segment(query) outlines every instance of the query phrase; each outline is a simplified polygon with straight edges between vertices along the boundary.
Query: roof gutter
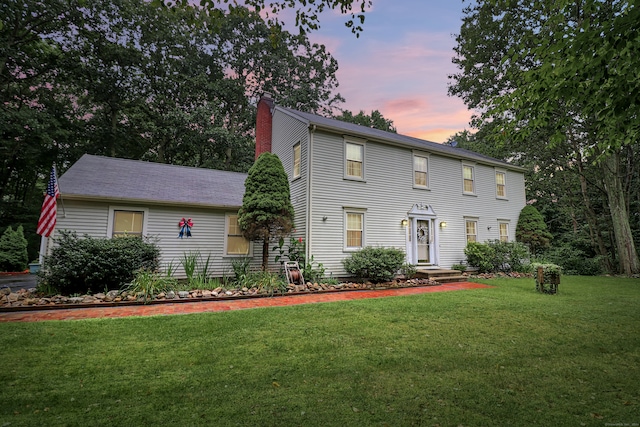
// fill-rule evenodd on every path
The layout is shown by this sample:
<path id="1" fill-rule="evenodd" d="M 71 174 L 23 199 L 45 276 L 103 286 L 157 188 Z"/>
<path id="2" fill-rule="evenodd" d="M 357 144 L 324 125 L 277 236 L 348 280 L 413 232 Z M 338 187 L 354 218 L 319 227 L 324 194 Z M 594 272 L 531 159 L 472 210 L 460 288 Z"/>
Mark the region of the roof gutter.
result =
<path id="1" fill-rule="evenodd" d="M 116 203 L 139 204 L 158 205 L 160 202 L 163 206 L 180 207 L 191 207 L 213 209 L 232 209 L 236 210 L 242 207 L 242 204 L 236 205 L 225 204 L 219 205 L 214 205 L 203 203 L 197 203 L 191 202 L 158 200 L 142 199 L 136 199 L 115 197 L 88 196 L 75 194 L 61 193 L 65 200 L 71 200 L 93 202 Z"/>

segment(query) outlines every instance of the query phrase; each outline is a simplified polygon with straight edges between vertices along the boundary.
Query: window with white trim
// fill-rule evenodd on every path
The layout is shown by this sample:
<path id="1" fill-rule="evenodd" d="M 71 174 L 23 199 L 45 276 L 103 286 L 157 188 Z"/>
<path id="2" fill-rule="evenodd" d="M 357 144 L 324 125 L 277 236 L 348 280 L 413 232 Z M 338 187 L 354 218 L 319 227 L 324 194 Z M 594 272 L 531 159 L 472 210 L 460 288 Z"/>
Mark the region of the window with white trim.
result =
<path id="1" fill-rule="evenodd" d="M 146 235 L 146 225 L 148 214 L 148 208 L 124 206 L 109 206 L 107 226 L 107 237 L 136 237 L 140 238 Z"/>
<path id="2" fill-rule="evenodd" d="M 463 193 L 468 194 L 475 194 L 475 186 L 474 167 L 470 165 L 463 164 L 462 169 L 463 167 Z"/>
<path id="3" fill-rule="evenodd" d="M 361 249 L 364 245 L 364 213 L 355 211 L 345 211 L 345 250 Z"/>
<path id="4" fill-rule="evenodd" d="M 498 223 L 499 229 L 499 240 L 503 242 L 508 242 L 509 240 L 509 226 L 508 222 L 500 222 Z"/>
<path id="5" fill-rule="evenodd" d="M 299 177 L 301 173 L 301 146 L 300 141 L 293 146 L 293 177 L 294 179 Z"/>
<path id="6" fill-rule="evenodd" d="M 360 143 L 348 142 L 345 141 L 345 178 L 357 179 L 364 180 L 364 145 Z"/>
<path id="7" fill-rule="evenodd" d="M 465 221 L 466 237 L 466 242 L 468 243 L 473 242 L 477 242 L 478 240 L 478 236 L 477 232 L 478 228 L 478 224 L 477 220 L 473 219 L 466 219 Z"/>
<path id="8" fill-rule="evenodd" d="M 499 198 L 505 198 L 507 197 L 506 188 L 506 173 L 503 171 L 496 170 L 495 172 L 496 188 L 496 197 Z"/>
<path id="9" fill-rule="evenodd" d="M 429 188 L 428 169 L 428 156 L 414 155 L 413 159 L 414 179 L 414 186 L 421 188 Z"/>
<path id="10" fill-rule="evenodd" d="M 238 214 L 228 214 L 226 217 L 225 251 L 225 255 L 240 256 L 247 256 L 250 252 L 250 241 L 243 236 L 238 223 Z"/>
<path id="11" fill-rule="evenodd" d="M 144 212 L 140 211 L 135 211 L 115 210 L 113 224 L 112 237 L 142 237 L 143 224 L 144 216 Z"/>

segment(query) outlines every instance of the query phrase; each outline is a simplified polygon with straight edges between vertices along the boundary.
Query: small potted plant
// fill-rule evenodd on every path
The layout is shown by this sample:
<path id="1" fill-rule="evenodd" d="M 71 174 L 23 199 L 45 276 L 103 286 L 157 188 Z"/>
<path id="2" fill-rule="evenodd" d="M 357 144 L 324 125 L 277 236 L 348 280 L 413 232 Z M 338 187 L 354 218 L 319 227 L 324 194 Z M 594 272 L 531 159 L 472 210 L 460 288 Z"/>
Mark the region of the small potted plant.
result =
<path id="1" fill-rule="evenodd" d="M 40 268 L 40 264 L 37 259 L 28 264 L 29 268 L 29 273 L 32 274 L 36 274 L 39 272 Z"/>

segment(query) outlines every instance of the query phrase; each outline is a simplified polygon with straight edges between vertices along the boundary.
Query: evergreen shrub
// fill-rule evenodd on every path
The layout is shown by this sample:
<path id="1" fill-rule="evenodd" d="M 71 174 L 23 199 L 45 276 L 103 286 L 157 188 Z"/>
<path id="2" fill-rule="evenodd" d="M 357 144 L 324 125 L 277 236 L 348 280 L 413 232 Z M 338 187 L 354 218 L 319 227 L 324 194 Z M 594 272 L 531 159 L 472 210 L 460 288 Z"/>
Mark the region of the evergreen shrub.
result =
<path id="1" fill-rule="evenodd" d="M 346 271 L 362 279 L 367 279 L 374 283 L 384 282 L 391 280 L 402 267 L 405 262 L 405 255 L 403 251 L 395 248 L 371 247 L 366 247 L 343 260 Z"/>
<path id="2" fill-rule="evenodd" d="M 17 272 L 24 271 L 28 265 L 28 254 L 27 249 L 28 243 L 24 236 L 23 228 L 21 225 L 14 231 L 10 225 L 0 238 L 0 271 L 7 272 Z"/>
<path id="3" fill-rule="evenodd" d="M 156 271 L 159 266 L 159 248 L 154 243 L 135 237 L 125 237 L 109 239 L 96 239 L 86 235 L 79 239 L 75 232 L 62 231 L 60 236 L 54 239 L 55 245 L 50 255 L 45 257 L 44 266 L 40 273 L 41 278 L 46 282 L 48 286 L 56 288 L 60 293 L 69 295 L 77 293 L 94 292 L 100 292 L 106 289 L 118 289 L 133 280 L 137 271 L 143 269 L 150 271 Z"/>

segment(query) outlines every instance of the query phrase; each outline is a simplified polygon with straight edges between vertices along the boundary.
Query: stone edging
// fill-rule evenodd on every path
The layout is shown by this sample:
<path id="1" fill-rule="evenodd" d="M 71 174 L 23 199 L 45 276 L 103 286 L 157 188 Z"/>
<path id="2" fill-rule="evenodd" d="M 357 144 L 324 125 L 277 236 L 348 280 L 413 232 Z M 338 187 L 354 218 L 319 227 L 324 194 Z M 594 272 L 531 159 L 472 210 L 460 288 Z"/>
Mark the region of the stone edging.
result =
<path id="1" fill-rule="evenodd" d="M 220 296 L 176 297 L 171 299 L 155 299 L 148 301 L 136 300 L 106 301 L 98 300 L 91 302 L 63 303 L 55 303 L 43 304 L 35 303 L 22 305 L 7 305 L 4 301 L 0 308 L 0 313 L 5 312 L 38 311 L 68 309 L 137 306 L 167 304 L 176 304 L 198 302 L 204 302 L 229 301 L 251 299 L 314 294 L 321 294 L 389 289 L 397 289 L 423 287 L 441 285 L 440 283 L 427 279 L 412 279 L 416 283 L 397 282 L 384 286 L 368 284 L 346 284 L 339 288 L 331 287 L 324 289 L 317 285 L 312 289 L 297 289 L 289 288 L 289 292 L 272 294 L 262 293 L 236 294 Z M 8 300 L 10 295 L 0 295 L 0 299 Z M 29 291 L 19 292 L 24 295 L 31 295 Z M 196 290 L 188 293 L 195 293 L 203 291 Z M 351 287 L 348 285 L 356 285 Z"/>

